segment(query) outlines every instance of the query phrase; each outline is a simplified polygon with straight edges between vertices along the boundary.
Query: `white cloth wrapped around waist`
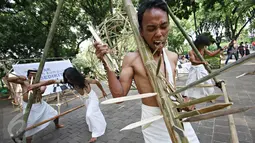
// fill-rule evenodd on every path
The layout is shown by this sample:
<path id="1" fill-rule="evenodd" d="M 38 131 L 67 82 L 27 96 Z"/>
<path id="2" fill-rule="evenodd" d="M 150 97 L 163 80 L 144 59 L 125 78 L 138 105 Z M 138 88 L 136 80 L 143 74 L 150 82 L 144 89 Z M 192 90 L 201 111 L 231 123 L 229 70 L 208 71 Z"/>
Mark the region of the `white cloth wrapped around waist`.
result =
<path id="1" fill-rule="evenodd" d="M 172 143 L 167 128 L 163 119 L 161 119 L 151 123 L 148 127 L 144 129 L 142 127 L 142 132 L 144 137 L 145 143 Z M 155 107 L 149 106 L 142 104 L 142 114 L 141 118 L 142 120 L 145 119 L 161 114 L 160 108 L 159 107 Z M 199 141 L 194 130 L 193 129 L 190 123 L 184 123 L 184 133 L 190 143 L 199 143 Z"/>
<path id="2" fill-rule="evenodd" d="M 191 65 L 190 70 L 189 68 L 189 73 L 188 78 L 186 82 L 186 86 L 187 85 L 200 79 L 208 75 L 208 73 L 206 69 L 205 70 L 204 65 L 200 64 L 201 65 Z M 202 87 L 204 88 L 198 87 L 192 87 L 194 88 L 190 88 L 185 91 L 184 94 L 186 96 L 194 98 L 199 98 L 204 97 L 213 93 L 214 93 L 214 88 L 212 87 Z M 211 79 L 200 84 L 207 84 L 212 85 L 213 83 Z"/>
<path id="3" fill-rule="evenodd" d="M 87 95 L 80 96 L 80 97 L 84 103 L 86 107 L 86 113 L 85 119 L 86 117 L 86 122 L 88 125 L 90 133 L 91 131 L 92 133 L 92 137 L 97 137 L 102 136 L 105 132 L 106 128 L 106 124 L 107 125 L 104 117 L 100 109 L 99 105 L 99 101 L 97 96 L 95 92 L 91 89 L 90 93 Z"/>
<path id="4" fill-rule="evenodd" d="M 53 117 L 57 115 L 58 115 L 57 111 L 52 107 L 44 101 L 42 99 L 41 103 L 38 103 L 32 104 L 32 106 L 28 119 L 27 123 L 27 127 L 29 127 L 37 123 L 39 123 L 43 121 Z M 45 128 L 51 123 L 49 122 L 46 123 L 41 125 L 33 129 L 29 130 L 25 132 L 25 136 L 27 137 L 31 136 Z M 25 111 L 27 106 L 27 102 L 24 102 L 24 100 L 22 105 L 23 107 L 23 114 L 25 114 Z"/>

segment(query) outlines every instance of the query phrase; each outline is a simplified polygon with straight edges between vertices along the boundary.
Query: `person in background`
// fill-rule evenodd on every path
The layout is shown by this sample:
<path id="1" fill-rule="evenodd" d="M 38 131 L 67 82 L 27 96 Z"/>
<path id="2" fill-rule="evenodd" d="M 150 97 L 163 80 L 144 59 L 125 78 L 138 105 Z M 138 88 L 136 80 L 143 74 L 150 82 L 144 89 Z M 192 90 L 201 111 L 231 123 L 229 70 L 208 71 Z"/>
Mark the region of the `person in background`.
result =
<path id="1" fill-rule="evenodd" d="M 229 44 L 228 46 L 227 53 L 227 58 L 225 62 L 225 64 L 226 66 L 229 60 L 232 56 L 233 55 L 234 55 L 237 62 L 238 58 L 237 53 L 236 46 L 237 48 L 236 40 L 232 40 Z"/>
<path id="2" fill-rule="evenodd" d="M 60 81 L 54 80 L 41 81 L 38 83 L 34 84 L 30 84 L 32 79 L 33 80 L 34 80 L 36 75 L 37 70 L 28 70 L 27 73 L 27 77 L 23 76 L 7 77 L 7 81 L 10 82 L 16 83 L 21 85 L 23 94 L 23 104 L 22 102 L 23 110 L 23 114 L 25 114 L 25 111 L 28 103 L 29 97 L 29 91 L 35 89 L 41 90 L 38 92 L 37 99 L 33 104 L 29 115 L 27 123 L 27 127 L 29 127 L 35 124 L 51 118 L 58 115 L 57 111 L 44 101 L 41 99 L 42 95 L 45 91 L 47 85 L 54 84 L 58 83 Z M 46 127 L 51 123 L 49 122 L 46 123 L 41 125 L 33 129 L 29 130 L 25 132 L 26 140 L 27 143 L 31 143 L 32 141 L 32 136 Z M 59 124 L 59 118 L 56 118 L 54 121 L 56 129 L 64 127 L 63 125 Z"/>
<path id="3" fill-rule="evenodd" d="M 93 79 L 85 78 L 85 76 L 81 74 L 78 70 L 72 67 L 65 69 L 63 75 L 64 79 L 64 83 L 67 83 L 79 93 L 81 99 L 84 103 L 86 107 L 86 114 L 85 118 L 89 128 L 89 131 L 92 132 L 92 136 L 90 140 L 88 141 L 91 143 L 96 141 L 98 137 L 103 135 L 104 134 L 106 129 L 106 125 L 107 125 L 104 117 L 100 109 L 99 104 L 99 100 L 96 94 L 92 89 L 90 85 L 91 84 L 96 84 L 100 90 L 101 90 L 104 97 L 108 96 L 107 95 L 99 81 Z"/>

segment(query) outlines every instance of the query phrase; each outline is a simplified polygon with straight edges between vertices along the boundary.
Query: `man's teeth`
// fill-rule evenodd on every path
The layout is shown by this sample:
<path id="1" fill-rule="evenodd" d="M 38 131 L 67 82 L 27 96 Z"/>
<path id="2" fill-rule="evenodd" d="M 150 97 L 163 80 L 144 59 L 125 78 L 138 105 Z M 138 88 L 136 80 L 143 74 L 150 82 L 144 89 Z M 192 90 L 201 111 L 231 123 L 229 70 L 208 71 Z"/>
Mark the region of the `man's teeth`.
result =
<path id="1" fill-rule="evenodd" d="M 154 44 L 157 45 L 164 43 L 161 41 L 154 41 Z"/>

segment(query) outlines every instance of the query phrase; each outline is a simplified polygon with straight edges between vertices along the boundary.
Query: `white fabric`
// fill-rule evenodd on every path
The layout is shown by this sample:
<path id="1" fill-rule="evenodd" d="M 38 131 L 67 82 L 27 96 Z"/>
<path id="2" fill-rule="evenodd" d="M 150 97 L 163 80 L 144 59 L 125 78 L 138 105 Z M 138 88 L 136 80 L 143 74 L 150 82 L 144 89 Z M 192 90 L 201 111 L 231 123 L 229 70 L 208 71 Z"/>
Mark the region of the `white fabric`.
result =
<path id="1" fill-rule="evenodd" d="M 104 117 L 99 107 L 99 101 L 97 96 L 95 92 L 91 89 L 90 93 L 87 95 L 80 96 L 83 101 L 86 107 L 86 114 L 85 118 L 89 128 L 89 131 L 92 132 L 92 137 L 97 137 L 101 136 L 105 133 L 106 125 L 107 125 Z"/>
<path id="2" fill-rule="evenodd" d="M 193 65 L 191 66 L 189 71 L 188 80 L 186 81 L 186 85 L 187 85 L 198 80 L 199 79 L 203 78 L 203 77 L 208 75 L 208 73 L 207 71 L 202 64 L 200 65 Z M 204 97 L 213 93 L 214 93 L 214 88 L 212 87 L 208 87 L 204 88 L 198 87 L 193 88 L 195 87 L 191 88 L 190 88 L 185 91 L 184 94 L 186 96 L 194 98 L 199 98 Z M 212 80 L 208 80 L 202 83 L 200 84 L 213 84 Z"/>
<path id="3" fill-rule="evenodd" d="M 29 127 L 37 123 L 39 123 L 43 121 L 53 117 L 57 115 L 58 115 L 57 111 L 44 101 L 43 102 L 43 99 L 41 103 L 37 103 L 33 104 L 29 115 L 27 123 L 27 127 Z M 25 132 L 25 136 L 27 137 L 31 136 L 40 131 L 46 127 L 51 123 L 49 122 L 46 123 L 35 128 L 27 131 Z M 23 105 L 22 103 L 23 109 L 23 114 L 25 114 L 25 111 L 27 104 L 28 103 L 23 101 Z"/>
<path id="4" fill-rule="evenodd" d="M 174 86 L 174 82 L 172 70 L 171 65 L 168 59 L 168 57 L 165 51 L 167 49 L 163 49 L 163 58 L 165 63 L 166 69 L 166 70 L 168 73 L 169 80 L 168 78 L 168 80 L 171 85 Z"/>
<path id="5" fill-rule="evenodd" d="M 145 143 L 172 143 L 167 128 L 163 119 L 161 119 L 156 121 L 155 121 L 150 124 L 148 128 L 142 129 L 142 132 L 144 137 Z M 161 114 L 159 107 L 155 107 L 149 106 L 142 104 L 142 116 L 141 118 L 142 120 L 148 118 Z M 188 138 L 189 143 L 199 143 L 199 141 L 194 130 L 193 129 L 190 123 L 186 122 L 182 124 L 184 125 L 184 133 L 187 138 Z"/>
<path id="6" fill-rule="evenodd" d="M 167 128 L 163 119 L 161 119 L 151 123 L 147 128 L 143 129 L 143 126 L 142 128 L 142 132 L 144 137 L 145 143 L 172 143 Z M 159 107 L 155 107 L 149 106 L 142 104 L 142 111 L 141 120 L 149 118 L 161 114 L 160 108 Z M 184 127 L 184 133 L 190 143 L 199 143 L 199 141 L 194 130 L 193 129 L 190 123 L 183 123 Z M 166 69 L 169 75 L 169 81 L 172 85 L 174 83 L 172 70 L 171 65 L 166 54 L 164 50 L 163 51 L 164 61 L 166 65 Z"/>
<path id="7" fill-rule="evenodd" d="M 180 74 L 188 74 L 189 73 L 190 65 L 191 67 L 191 62 L 181 63 L 180 62 L 178 59 L 176 68 L 179 75 Z"/>

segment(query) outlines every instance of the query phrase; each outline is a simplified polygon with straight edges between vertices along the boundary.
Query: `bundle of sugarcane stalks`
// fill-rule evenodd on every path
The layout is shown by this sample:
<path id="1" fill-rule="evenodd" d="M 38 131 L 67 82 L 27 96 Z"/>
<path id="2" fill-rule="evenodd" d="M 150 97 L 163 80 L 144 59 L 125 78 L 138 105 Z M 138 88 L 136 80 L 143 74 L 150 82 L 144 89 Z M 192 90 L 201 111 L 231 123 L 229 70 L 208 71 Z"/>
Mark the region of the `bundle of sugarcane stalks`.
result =
<path id="1" fill-rule="evenodd" d="M 223 81 L 219 81 L 214 77 L 220 74 L 220 73 L 240 64 L 255 57 L 255 53 L 252 54 L 236 62 L 226 66 L 214 72 L 213 73 L 209 67 L 205 65 L 205 69 L 206 68 L 210 74 L 201 79 L 186 86 L 177 90 L 171 85 L 168 82 L 164 77 L 162 73 L 158 70 L 160 65 L 160 64 L 157 65 L 149 48 L 145 43 L 139 32 L 137 19 L 136 16 L 136 12 L 132 3 L 131 0 L 123 0 L 130 22 L 135 38 L 138 49 L 149 77 L 150 82 L 156 94 L 152 93 L 145 94 L 141 95 L 133 95 L 137 97 L 129 97 L 135 99 L 139 99 L 149 97 L 155 95 L 163 116 L 157 116 L 132 124 L 121 130 L 131 129 L 143 125 L 147 125 L 163 117 L 168 130 L 170 136 L 173 143 L 189 143 L 185 135 L 184 136 L 184 131 L 183 122 L 192 122 L 204 120 L 217 117 L 222 116 L 228 115 L 230 128 L 232 137 L 232 142 L 239 142 L 238 139 L 232 114 L 242 112 L 254 107 L 248 107 L 232 109 L 230 107 L 233 103 L 229 103 L 229 98 L 226 91 L 225 83 Z M 182 96 L 180 94 L 181 92 L 197 85 L 211 78 L 213 78 L 217 86 L 222 90 L 223 94 L 219 95 L 209 95 L 209 96 L 193 100 L 184 103 Z M 199 109 L 193 111 L 185 112 L 181 112 L 183 108 L 193 105 L 214 100 L 223 95 L 226 103 L 221 103 Z M 169 7 L 168 6 L 170 16 L 181 31 L 190 44 L 192 48 L 200 59 L 201 61 L 205 61 L 185 32 L 182 28 Z M 126 97 L 122 97 L 118 99 L 120 100 L 112 99 L 101 103 L 105 104 L 116 103 L 122 101 L 131 100 Z"/>

